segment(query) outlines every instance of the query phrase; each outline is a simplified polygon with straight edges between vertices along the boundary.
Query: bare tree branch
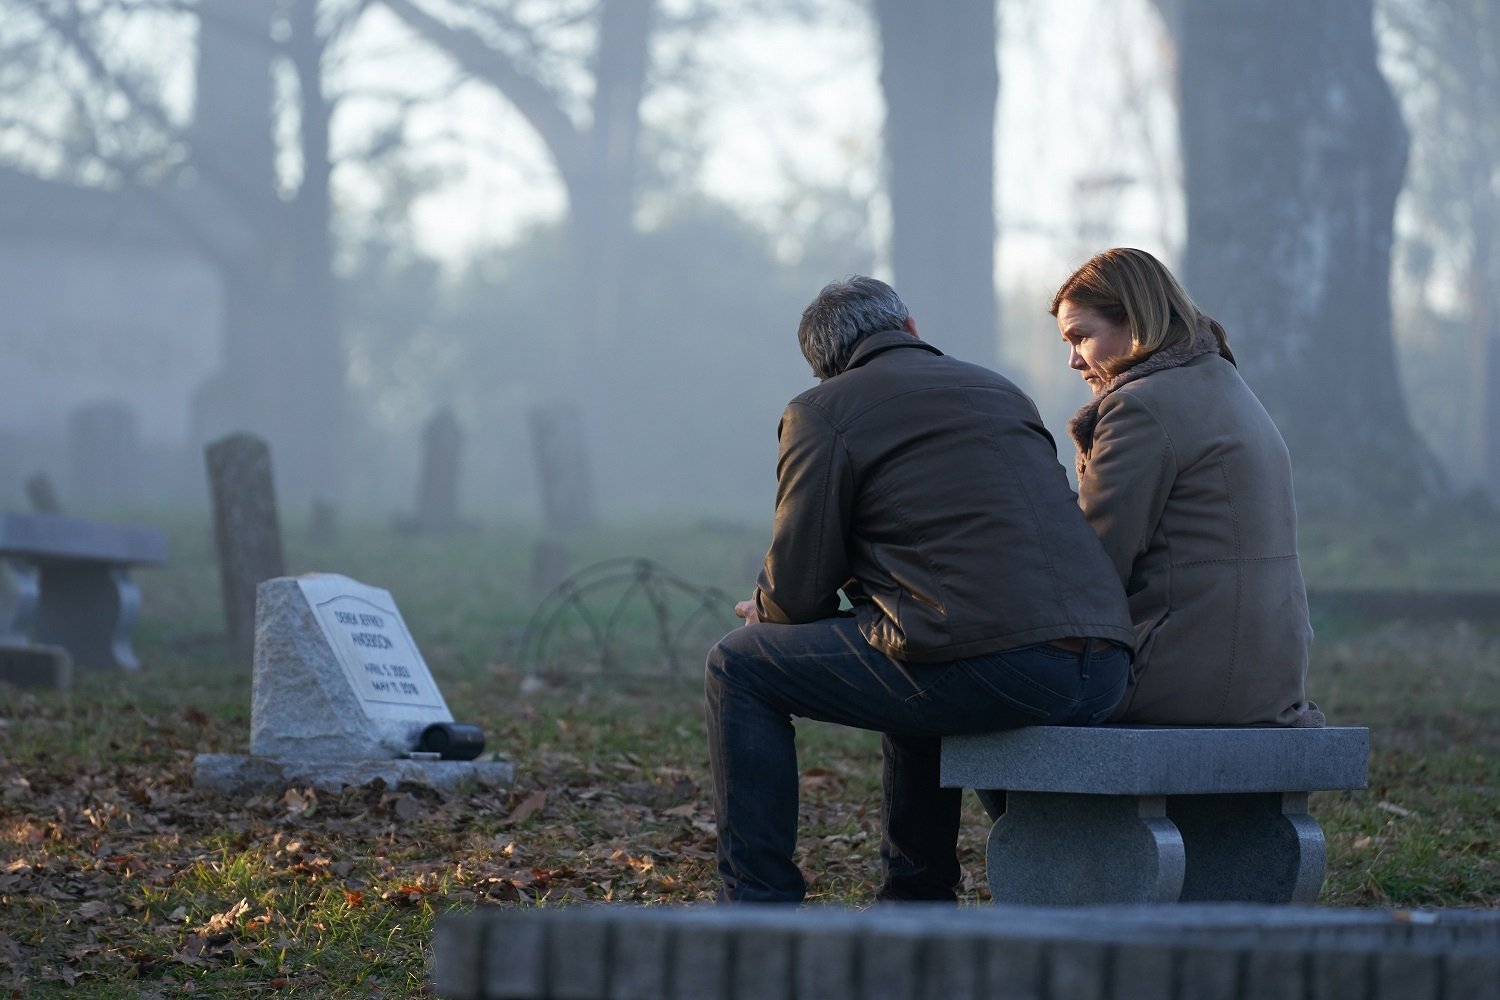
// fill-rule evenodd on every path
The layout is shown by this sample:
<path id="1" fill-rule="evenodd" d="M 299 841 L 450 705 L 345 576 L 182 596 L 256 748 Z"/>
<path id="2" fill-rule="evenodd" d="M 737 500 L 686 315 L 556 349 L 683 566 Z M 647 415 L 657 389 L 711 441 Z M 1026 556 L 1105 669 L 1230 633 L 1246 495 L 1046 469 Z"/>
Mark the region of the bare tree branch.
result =
<path id="1" fill-rule="evenodd" d="M 582 170 L 583 138 L 579 128 L 564 110 L 558 94 L 519 69 L 512 58 L 490 46 L 472 31 L 452 27 L 434 17 L 410 0 L 382 0 L 388 8 L 421 35 L 448 53 L 466 72 L 484 80 L 504 94 L 539 134 L 552 153 L 560 172 L 567 176 L 575 176 Z"/>
<path id="2" fill-rule="evenodd" d="M 79 58 L 93 79 L 116 90 L 128 101 L 132 108 L 172 141 L 188 143 L 189 139 L 183 130 L 173 122 L 161 106 L 150 100 L 121 75 L 113 72 L 83 33 L 81 18 L 75 7 L 66 18 L 38 4 L 34 9 Z M 195 167 L 229 198 L 250 213 L 260 211 L 263 201 L 250 192 L 207 151 L 195 149 L 193 159 Z"/>

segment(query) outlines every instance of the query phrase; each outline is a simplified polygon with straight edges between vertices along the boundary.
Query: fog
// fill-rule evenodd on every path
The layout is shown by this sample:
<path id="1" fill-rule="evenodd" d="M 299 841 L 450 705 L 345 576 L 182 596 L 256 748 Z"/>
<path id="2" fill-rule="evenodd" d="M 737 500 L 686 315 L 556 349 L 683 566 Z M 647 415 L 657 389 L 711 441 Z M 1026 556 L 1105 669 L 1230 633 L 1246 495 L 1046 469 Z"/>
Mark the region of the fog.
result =
<path id="1" fill-rule="evenodd" d="M 1287 7 L 1255 0 L 953 0 L 935 6 L 880 0 L 0 0 L 0 507 L 25 508 L 27 483 L 44 474 L 69 512 L 207 509 L 203 446 L 239 430 L 271 443 L 278 495 L 298 518 L 317 499 L 358 515 L 394 517 L 417 502 L 424 427 L 447 412 L 461 429 L 461 508 L 467 518 L 540 517 L 551 486 L 606 519 L 666 514 L 764 525 L 773 501 L 776 419 L 787 400 L 813 383 L 793 336 L 800 310 L 829 279 L 873 272 L 902 291 L 924 337 L 950 353 L 1004 370 L 1034 396 L 1070 467 L 1065 419 L 1085 398 L 1046 310 L 1052 291 L 1088 254 L 1111 245 L 1138 245 L 1168 260 L 1203 307 L 1227 326 L 1243 371 L 1287 434 L 1304 510 L 1428 510 L 1457 496 L 1500 498 L 1500 12 L 1463 0 L 1358 0 Z"/>

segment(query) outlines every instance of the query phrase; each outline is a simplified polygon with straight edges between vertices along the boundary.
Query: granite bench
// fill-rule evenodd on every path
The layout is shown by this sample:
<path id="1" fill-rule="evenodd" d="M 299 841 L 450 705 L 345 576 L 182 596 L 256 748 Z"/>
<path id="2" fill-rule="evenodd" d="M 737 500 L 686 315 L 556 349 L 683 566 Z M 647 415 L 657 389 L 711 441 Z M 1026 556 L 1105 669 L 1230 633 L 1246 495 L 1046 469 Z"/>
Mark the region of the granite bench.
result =
<path id="1" fill-rule="evenodd" d="M 99 522 L 55 514 L 0 513 L 0 559 L 9 565 L 13 597 L 9 615 L 0 622 L 0 642 L 62 647 L 80 668 L 136 670 L 140 667 L 129 642 L 139 610 L 139 591 L 127 572 L 132 566 L 162 564 L 166 557 L 166 538 L 161 530 L 147 526 Z"/>
<path id="2" fill-rule="evenodd" d="M 1006 790 L 1005 805 L 989 835 L 986 863 L 989 886 L 996 902 L 1073 905 L 1132 902 L 1213 901 L 1308 903 L 1315 901 L 1323 880 L 1327 853 L 1321 829 L 1308 812 L 1309 791 L 1366 788 L 1368 776 L 1368 729 L 1353 727 L 1310 729 L 1113 726 L 1038 727 L 946 738 L 942 742 L 942 784 L 946 787 Z"/>

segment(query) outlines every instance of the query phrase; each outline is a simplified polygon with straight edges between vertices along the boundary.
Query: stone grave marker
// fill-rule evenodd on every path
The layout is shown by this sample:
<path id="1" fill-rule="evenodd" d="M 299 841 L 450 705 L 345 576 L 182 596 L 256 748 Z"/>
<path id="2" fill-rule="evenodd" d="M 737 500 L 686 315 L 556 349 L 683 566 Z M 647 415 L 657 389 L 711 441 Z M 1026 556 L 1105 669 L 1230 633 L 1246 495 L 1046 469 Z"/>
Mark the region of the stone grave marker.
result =
<path id="1" fill-rule="evenodd" d="M 512 764 L 496 760 L 437 760 L 411 756 L 428 725 L 455 721 L 390 593 L 335 573 L 265 580 L 259 587 L 252 694 L 250 755 L 203 754 L 195 760 L 195 784 L 228 792 L 304 785 L 336 789 L 382 779 L 391 787 L 404 780 L 445 788 L 467 779 L 500 786 L 513 778 Z"/>
<path id="2" fill-rule="evenodd" d="M 314 545 L 329 545 L 336 541 L 338 533 L 337 526 L 337 509 L 333 503 L 323 498 L 316 498 L 312 501 L 307 539 Z"/>
<path id="3" fill-rule="evenodd" d="M 462 431 L 451 410 L 445 408 L 436 413 L 426 424 L 422 437 L 421 472 L 417 490 L 415 520 L 415 530 L 426 533 L 446 533 L 458 526 L 458 490 Z"/>
<path id="4" fill-rule="evenodd" d="M 594 505 L 581 416 L 575 406 L 559 403 L 534 407 L 530 414 L 530 426 L 534 455 L 541 487 L 543 511 L 548 528 L 561 533 L 569 533 L 592 525 L 594 518 Z"/>
<path id="5" fill-rule="evenodd" d="M 26 480 L 25 490 L 33 511 L 40 513 L 61 513 L 62 507 L 50 478 L 45 472 L 38 472 Z"/>
<path id="6" fill-rule="evenodd" d="M 531 558 L 531 576 L 532 588 L 537 595 L 548 595 L 568 577 L 571 560 L 569 549 L 565 543 L 555 538 L 542 538 L 533 547 Z"/>
<path id="7" fill-rule="evenodd" d="M 274 757 L 316 756 L 329 759 L 395 758 L 415 748 L 422 728 L 433 722 L 453 722 L 452 716 L 389 593 L 337 574 L 315 574 L 267 581 L 260 588 L 252 701 L 251 754 Z"/>
<path id="8" fill-rule="evenodd" d="M 139 500 L 142 483 L 143 458 L 136 414 L 126 403 L 115 401 L 103 401 L 78 407 L 70 413 L 67 423 L 67 442 L 69 469 L 68 483 L 70 500 L 83 506 L 104 507 L 129 505 Z"/>
<path id="9" fill-rule="evenodd" d="M 284 559 L 272 475 L 269 447 L 260 438 L 240 432 L 211 443 L 204 448 L 214 511 L 215 536 L 227 630 L 232 647 L 242 663 L 248 663 L 253 649 L 257 587 L 262 581 L 285 575 Z"/>

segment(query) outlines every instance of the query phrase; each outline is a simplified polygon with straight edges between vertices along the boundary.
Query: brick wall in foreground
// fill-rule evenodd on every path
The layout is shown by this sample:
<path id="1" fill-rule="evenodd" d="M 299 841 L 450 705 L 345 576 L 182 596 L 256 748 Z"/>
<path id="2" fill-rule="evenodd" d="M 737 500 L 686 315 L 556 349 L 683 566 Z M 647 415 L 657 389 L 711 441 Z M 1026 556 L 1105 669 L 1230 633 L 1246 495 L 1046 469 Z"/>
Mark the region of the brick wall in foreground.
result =
<path id="1" fill-rule="evenodd" d="M 1229 904 L 1151 905 L 1083 908 L 898 906 L 864 910 L 764 907 L 646 907 L 616 904 L 544 910 L 494 907 L 442 915 L 437 921 L 433 979 L 438 995 L 453 1000 L 1017 1000 L 1500 1000 L 1500 911 L 1448 910 L 1418 912 Z"/>

